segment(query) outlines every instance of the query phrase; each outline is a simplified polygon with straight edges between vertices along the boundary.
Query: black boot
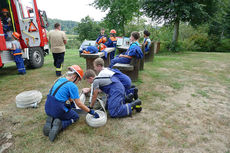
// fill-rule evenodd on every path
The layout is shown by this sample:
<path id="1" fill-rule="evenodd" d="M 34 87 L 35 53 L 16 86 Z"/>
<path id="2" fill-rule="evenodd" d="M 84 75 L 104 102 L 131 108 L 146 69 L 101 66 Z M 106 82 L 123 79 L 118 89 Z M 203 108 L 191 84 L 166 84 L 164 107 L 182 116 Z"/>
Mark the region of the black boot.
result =
<path id="1" fill-rule="evenodd" d="M 137 100 L 138 98 L 138 88 L 134 88 L 134 99 Z"/>
<path id="2" fill-rule="evenodd" d="M 136 112 L 141 112 L 142 111 L 142 107 L 141 106 L 142 102 L 138 99 L 130 103 L 131 105 L 131 109 L 134 110 L 135 108 Z"/>
<path id="3" fill-rule="evenodd" d="M 125 98 L 125 103 L 131 103 L 133 101 L 134 95 L 132 93 L 128 94 Z"/>
<path id="4" fill-rule="evenodd" d="M 49 136 L 49 133 L 52 127 L 52 123 L 54 119 L 53 117 L 49 116 L 48 116 L 46 120 L 46 122 L 43 128 L 43 133 L 45 136 Z"/>
<path id="5" fill-rule="evenodd" d="M 52 141 L 53 142 L 56 137 L 61 130 L 62 128 L 62 121 L 60 119 L 56 118 L 55 120 L 54 118 L 53 125 L 53 126 L 49 133 L 49 137 L 50 141 Z"/>

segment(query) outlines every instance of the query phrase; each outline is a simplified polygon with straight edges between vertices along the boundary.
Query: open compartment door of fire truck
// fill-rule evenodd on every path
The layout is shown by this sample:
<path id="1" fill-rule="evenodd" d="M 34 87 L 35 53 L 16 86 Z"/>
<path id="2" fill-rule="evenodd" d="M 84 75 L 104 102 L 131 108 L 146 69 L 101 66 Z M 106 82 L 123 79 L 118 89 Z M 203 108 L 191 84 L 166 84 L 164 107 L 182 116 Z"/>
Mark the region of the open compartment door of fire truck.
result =
<path id="1" fill-rule="evenodd" d="M 18 18 L 21 34 L 25 44 L 26 44 L 27 48 L 31 47 L 35 47 L 40 46 L 41 40 L 39 30 L 39 26 L 36 19 L 37 19 L 37 7 L 35 7 L 34 2 L 33 0 L 15 0 L 16 7 L 18 14 Z"/>

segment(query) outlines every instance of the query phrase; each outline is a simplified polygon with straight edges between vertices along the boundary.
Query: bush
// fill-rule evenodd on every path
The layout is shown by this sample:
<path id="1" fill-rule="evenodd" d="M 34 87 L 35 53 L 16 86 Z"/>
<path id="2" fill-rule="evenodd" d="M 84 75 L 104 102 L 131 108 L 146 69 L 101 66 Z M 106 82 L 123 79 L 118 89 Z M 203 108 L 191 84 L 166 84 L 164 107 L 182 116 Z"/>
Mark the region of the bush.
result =
<path id="1" fill-rule="evenodd" d="M 216 49 L 216 51 L 221 52 L 229 52 L 230 50 L 230 39 L 222 39 Z"/>

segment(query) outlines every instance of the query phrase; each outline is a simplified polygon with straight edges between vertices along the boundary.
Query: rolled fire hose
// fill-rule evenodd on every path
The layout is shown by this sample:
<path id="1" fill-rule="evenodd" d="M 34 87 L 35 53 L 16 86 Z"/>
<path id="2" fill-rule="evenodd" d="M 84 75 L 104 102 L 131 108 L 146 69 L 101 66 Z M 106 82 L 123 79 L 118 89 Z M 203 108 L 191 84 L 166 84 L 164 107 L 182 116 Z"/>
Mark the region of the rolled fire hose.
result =
<path id="1" fill-rule="evenodd" d="M 105 125 L 107 121 L 107 116 L 106 111 L 104 106 L 104 102 L 101 99 L 97 98 L 97 99 L 99 102 L 104 111 L 96 110 L 94 111 L 98 113 L 99 117 L 100 118 L 94 118 L 93 115 L 89 114 L 86 115 L 86 122 L 89 126 L 94 127 L 100 127 Z M 81 93 L 80 97 L 80 101 L 83 103 L 85 103 L 86 99 L 86 98 L 85 94 Z M 83 111 L 74 103 L 76 108 L 79 115 L 83 114 L 84 116 L 85 112 Z M 93 91 L 92 93 L 91 91 L 90 97 L 90 101 L 91 103 L 92 95 Z"/>
<path id="2" fill-rule="evenodd" d="M 16 96 L 16 106 L 19 108 L 27 108 L 31 107 L 35 108 L 38 107 L 38 103 L 40 103 L 42 98 L 42 93 L 36 90 L 32 90 L 30 91 L 25 91 L 21 93 Z"/>
<path id="3" fill-rule="evenodd" d="M 97 110 L 94 112 L 98 113 L 99 117 L 100 118 L 94 118 L 94 116 L 90 114 L 87 114 L 86 117 L 86 122 L 89 126 L 94 127 L 100 127 L 105 125 L 107 121 L 107 116 L 106 111 L 104 106 L 104 102 L 98 98 L 97 100 L 98 100 L 100 104 L 104 111 Z"/>

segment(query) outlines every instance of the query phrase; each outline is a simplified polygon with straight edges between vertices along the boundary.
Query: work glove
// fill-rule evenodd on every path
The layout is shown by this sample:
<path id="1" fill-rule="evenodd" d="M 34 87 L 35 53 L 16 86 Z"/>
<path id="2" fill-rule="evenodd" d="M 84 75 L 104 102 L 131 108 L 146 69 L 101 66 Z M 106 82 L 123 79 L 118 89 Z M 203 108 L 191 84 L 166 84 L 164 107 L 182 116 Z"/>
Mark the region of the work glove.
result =
<path id="1" fill-rule="evenodd" d="M 99 118 L 98 112 L 97 114 L 93 109 L 90 109 L 90 111 L 88 113 L 94 116 L 94 118 Z"/>

